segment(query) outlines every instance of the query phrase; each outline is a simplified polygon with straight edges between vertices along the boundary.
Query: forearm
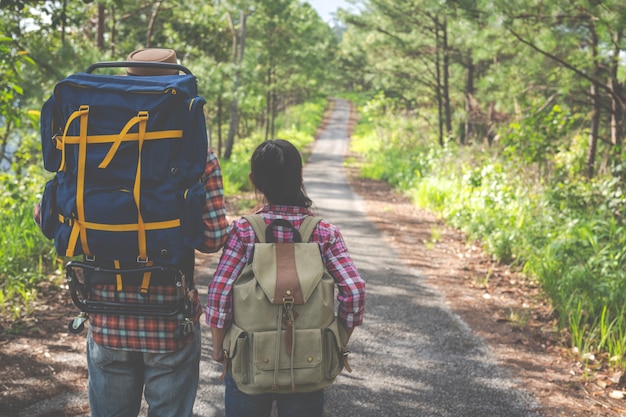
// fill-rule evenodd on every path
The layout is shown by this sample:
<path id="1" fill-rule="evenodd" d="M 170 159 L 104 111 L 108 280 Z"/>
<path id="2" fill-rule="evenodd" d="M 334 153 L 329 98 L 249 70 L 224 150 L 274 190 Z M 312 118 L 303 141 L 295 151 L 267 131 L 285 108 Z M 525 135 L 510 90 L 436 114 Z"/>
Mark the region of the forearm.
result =
<path id="1" fill-rule="evenodd" d="M 202 219 L 204 230 L 204 237 L 202 245 L 196 249 L 202 252 L 209 253 L 215 252 L 221 249 L 227 239 L 229 227 L 226 214 L 222 175 L 220 164 L 216 156 L 210 151 L 207 158 L 207 162 L 202 180 L 205 191 L 205 203 L 203 209 Z"/>
<path id="2" fill-rule="evenodd" d="M 224 356 L 223 343 L 226 333 L 226 329 L 222 328 L 211 327 L 212 339 L 212 357 L 215 361 L 220 363 L 224 361 Z"/>

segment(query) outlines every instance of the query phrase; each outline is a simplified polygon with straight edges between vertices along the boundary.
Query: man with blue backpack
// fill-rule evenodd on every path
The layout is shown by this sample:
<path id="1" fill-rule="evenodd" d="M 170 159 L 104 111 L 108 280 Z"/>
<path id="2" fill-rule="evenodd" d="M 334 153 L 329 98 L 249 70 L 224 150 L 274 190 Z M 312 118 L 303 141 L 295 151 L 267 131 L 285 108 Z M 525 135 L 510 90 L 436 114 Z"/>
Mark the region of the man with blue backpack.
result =
<path id="1" fill-rule="evenodd" d="M 92 68 L 61 81 L 42 109 L 41 130 L 45 168 L 57 174 L 46 186 L 40 209 L 36 207 L 35 216 L 45 235 L 54 239 L 57 252 L 64 257 L 82 256 L 82 262 L 72 261 L 67 264 L 67 278 L 74 303 L 81 309 L 81 315 L 70 324 L 70 331 L 80 331 L 88 313 L 87 361 L 89 373 L 89 401 L 92 416 L 137 416 L 144 395 L 151 415 L 178 417 L 191 416 L 199 378 L 201 309 L 193 277 L 195 251 L 216 252 L 223 246 L 228 232 L 220 163 L 208 145 L 203 109 L 204 100 L 197 95 L 195 77 L 177 62 L 175 51 L 168 49 L 149 48 L 133 51 L 126 62 L 96 64 L 95 68 L 125 66 L 127 75 L 92 75 Z"/>

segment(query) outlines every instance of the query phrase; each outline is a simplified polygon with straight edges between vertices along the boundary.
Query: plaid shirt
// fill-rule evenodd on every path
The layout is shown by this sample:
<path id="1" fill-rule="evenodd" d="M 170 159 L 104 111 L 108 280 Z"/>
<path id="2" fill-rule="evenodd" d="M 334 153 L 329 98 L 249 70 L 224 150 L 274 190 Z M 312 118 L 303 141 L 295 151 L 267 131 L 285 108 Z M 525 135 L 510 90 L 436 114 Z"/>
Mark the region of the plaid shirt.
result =
<path id="1" fill-rule="evenodd" d="M 222 248 L 228 236 L 228 221 L 226 217 L 226 212 L 224 200 L 224 194 L 221 169 L 219 161 L 211 149 L 209 149 L 205 171 L 202 178 L 206 194 L 206 201 L 203 209 L 204 239 L 202 246 L 197 249 L 200 251 L 206 253 L 216 252 Z"/>
<path id="2" fill-rule="evenodd" d="M 156 317 L 112 314 L 92 314 L 90 316 L 90 331 L 95 342 L 105 347 L 122 350 L 158 353 L 177 351 L 192 339 L 180 340 L 175 337 L 175 330 L 183 317 Z M 206 202 L 203 209 L 204 235 L 203 246 L 197 249 L 203 252 L 216 252 L 222 247 L 228 235 L 228 222 L 226 218 L 221 168 L 218 160 L 210 148 L 204 174 L 202 178 L 206 192 Z M 96 285 L 93 291 L 93 300 L 115 300 L 140 303 L 148 301 L 152 303 L 158 301 L 175 302 L 177 298 L 174 286 L 150 286 L 149 299 L 141 295 L 137 286 L 124 286 L 122 291 L 116 291 L 115 285 Z M 194 289 L 187 294 L 194 307 L 193 321 L 198 324 L 201 311 L 197 290 Z"/>
<path id="3" fill-rule="evenodd" d="M 362 324 L 365 298 L 365 283 L 360 276 L 349 254 L 339 229 L 326 221 L 322 220 L 313 231 L 310 241 L 318 243 L 325 264 L 329 272 L 334 278 L 338 288 L 338 320 L 347 327 L 351 328 Z M 208 292 L 208 304 L 206 310 L 206 321 L 212 327 L 227 328 L 232 324 L 233 312 L 232 290 L 234 282 L 246 264 L 251 261 L 255 240 L 255 233 L 248 221 L 242 218 L 234 221 Z M 266 206 L 259 212 L 267 224 L 277 218 L 285 218 L 298 229 L 306 216 L 313 214 L 307 209 L 295 206 L 276 206 Z M 274 233 L 275 242 L 290 242 L 293 238 L 293 231 L 283 228 L 275 228 Z"/>

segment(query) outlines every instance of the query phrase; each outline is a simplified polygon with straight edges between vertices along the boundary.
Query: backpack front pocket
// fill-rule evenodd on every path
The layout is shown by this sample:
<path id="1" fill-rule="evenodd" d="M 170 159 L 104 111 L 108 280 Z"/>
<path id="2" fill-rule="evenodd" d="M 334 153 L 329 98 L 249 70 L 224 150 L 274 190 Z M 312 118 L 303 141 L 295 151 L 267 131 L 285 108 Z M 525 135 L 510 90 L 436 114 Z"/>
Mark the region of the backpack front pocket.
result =
<path id="1" fill-rule="evenodd" d="M 268 388 L 285 387 L 304 385 L 313 385 L 321 383 L 324 379 L 324 371 L 321 366 L 323 351 L 321 329 L 302 329 L 295 330 L 293 356 L 287 350 L 285 340 L 285 331 L 280 331 L 280 339 L 277 331 L 259 332 L 254 333 L 252 341 L 253 359 L 253 376 L 255 386 Z"/>

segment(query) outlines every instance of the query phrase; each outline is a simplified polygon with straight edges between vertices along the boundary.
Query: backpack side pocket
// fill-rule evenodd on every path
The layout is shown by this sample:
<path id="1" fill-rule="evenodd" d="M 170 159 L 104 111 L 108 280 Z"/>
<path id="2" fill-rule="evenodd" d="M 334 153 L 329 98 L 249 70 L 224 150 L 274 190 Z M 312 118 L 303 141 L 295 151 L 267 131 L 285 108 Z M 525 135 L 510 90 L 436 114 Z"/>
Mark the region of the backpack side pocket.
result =
<path id="1" fill-rule="evenodd" d="M 44 104 L 41 111 L 40 122 L 40 136 L 41 140 L 43 161 L 45 169 L 51 172 L 55 172 L 59 169 L 61 161 L 61 150 L 57 149 L 56 136 L 62 133 L 60 120 L 61 119 L 54 94 Z"/>
<path id="2" fill-rule="evenodd" d="M 43 233 L 48 239 L 54 239 L 59 223 L 57 204 L 57 188 L 58 182 L 56 176 L 54 179 L 50 180 L 46 183 L 41 201 L 40 211 L 41 215 L 40 226 Z"/>
<path id="3" fill-rule="evenodd" d="M 183 236 L 183 241 L 186 246 L 193 248 L 197 248 L 203 243 L 204 229 L 202 213 L 206 198 L 206 192 L 202 183 L 196 183 L 188 189 L 185 195 L 185 209 L 181 221 L 181 229 Z"/>
<path id="4" fill-rule="evenodd" d="M 237 384 L 249 384 L 249 340 L 248 333 L 235 325 L 231 325 L 224 339 L 223 348 L 227 351 L 230 362 L 230 369 L 231 375 Z"/>
<path id="5" fill-rule="evenodd" d="M 208 142 L 206 122 L 203 109 L 206 102 L 204 98 L 197 96 L 192 99 L 187 101 L 187 110 L 185 114 L 183 140 L 185 144 L 182 150 L 180 172 L 184 179 L 194 180 L 202 176 L 207 160 Z"/>
<path id="6" fill-rule="evenodd" d="M 324 331 L 324 347 L 325 377 L 329 380 L 334 380 L 343 369 L 343 365 L 341 348 L 339 342 L 339 338 L 337 326 L 337 322 L 336 321 L 331 324 L 331 326 Z"/>

